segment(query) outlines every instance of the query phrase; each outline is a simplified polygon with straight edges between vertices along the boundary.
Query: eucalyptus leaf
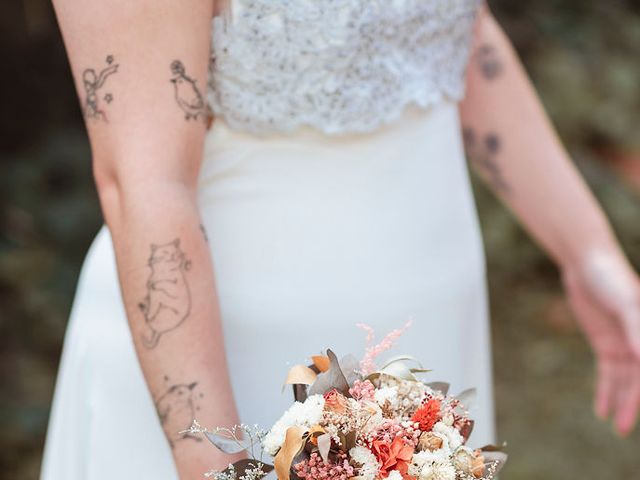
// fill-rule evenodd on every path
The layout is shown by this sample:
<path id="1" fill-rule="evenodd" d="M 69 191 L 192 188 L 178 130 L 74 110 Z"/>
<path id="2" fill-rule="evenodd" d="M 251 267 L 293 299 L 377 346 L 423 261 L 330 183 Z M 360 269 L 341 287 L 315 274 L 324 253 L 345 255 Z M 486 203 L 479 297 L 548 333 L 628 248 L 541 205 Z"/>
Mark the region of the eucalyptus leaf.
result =
<path id="1" fill-rule="evenodd" d="M 462 404 L 467 410 L 471 409 L 475 406 L 477 399 L 477 390 L 474 388 L 468 389 L 455 396 Z"/>
<path id="2" fill-rule="evenodd" d="M 317 436 L 317 444 L 320 455 L 322 459 L 326 464 L 328 461 L 328 457 L 331 445 L 331 436 L 327 433 Z"/>
<path id="3" fill-rule="evenodd" d="M 343 372 L 340 367 L 339 361 L 333 351 L 327 349 L 327 356 L 329 357 L 330 363 L 329 369 L 325 372 L 319 374 L 315 382 L 311 386 L 308 392 L 309 395 L 322 394 L 334 388 L 343 394 L 348 396 L 349 385 Z"/>
<path id="4" fill-rule="evenodd" d="M 360 378 L 358 371 L 359 367 L 359 362 L 353 355 L 349 354 L 341 358 L 340 365 L 341 369 L 346 378 L 348 385 L 352 386 L 354 382 Z"/>
<path id="5" fill-rule="evenodd" d="M 217 447 L 221 451 L 228 454 L 235 454 L 244 451 L 249 451 L 252 445 L 251 439 L 234 439 L 222 434 L 213 432 L 204 432 L 209 441 Z"/>
<path id="6" fill-rule="evenodd" d="M 509 456 L 504 452 L 496 450 L 492 450 L 488 451 L 486 450 L 482 450 L 482 454 L 484 458 L 485 462 L 485 466 L 492 464 L 496 464 L 495 474 L 499 473 L 504 466 Z"/>
<path id="7" fill-rule="evenodd" d="M 443 395 L 447 395 L 450 388 L 450 384 L 445 382 L 431 382 L 426 384 L 429 387 L 433 390 L 441 392 Z"/>

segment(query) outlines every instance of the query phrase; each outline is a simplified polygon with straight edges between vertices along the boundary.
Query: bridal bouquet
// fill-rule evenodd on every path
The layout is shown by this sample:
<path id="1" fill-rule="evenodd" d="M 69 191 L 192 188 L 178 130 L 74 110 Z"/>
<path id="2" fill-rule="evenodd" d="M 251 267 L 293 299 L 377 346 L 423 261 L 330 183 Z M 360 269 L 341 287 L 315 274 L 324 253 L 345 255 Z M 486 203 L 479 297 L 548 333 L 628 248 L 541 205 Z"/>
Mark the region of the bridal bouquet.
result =
<path id="1" fill-rule="evenodd" d="M 329 349 L 325 355 L 312 356 L 312 365 L 296 365 L 289 372 L 285 383 L 293 386 L 295 402 L 267 432 L 245 425 L 209 431 L 195 421 L 188 433 L 203 435 L 224 452 L 230 454 L 246 451 L 249 458 L 236 462 L 223 471 L 211 471 L 205 476 L 218 480 L 259 480 L 267 476 L 276 476 L 280 480 L 484 480 L 493 479 L 506 460 L 506 456 L 498 447 L 470 448 L 465 444 L 474 426 L 467 409 L 474 395 L 474 390 L 468 390 L 456 396 L 448 395 L 448 385 L 444 383 L 424 383 L 415 376 L 425 371 L 413 357 L 397 356 L 377 368 L 375 361 L 377 356 L 390 347 L 402 331 L 394 330 L 379 344 L 372 346 L 373 332 L 368 326 L 361 326 L 368 329 L 368 346 L 364 358 L 358 361 L 351 354 L 340 359 Z M 273 458 L 273 465 L 263 461 L 263 452 Z"/>

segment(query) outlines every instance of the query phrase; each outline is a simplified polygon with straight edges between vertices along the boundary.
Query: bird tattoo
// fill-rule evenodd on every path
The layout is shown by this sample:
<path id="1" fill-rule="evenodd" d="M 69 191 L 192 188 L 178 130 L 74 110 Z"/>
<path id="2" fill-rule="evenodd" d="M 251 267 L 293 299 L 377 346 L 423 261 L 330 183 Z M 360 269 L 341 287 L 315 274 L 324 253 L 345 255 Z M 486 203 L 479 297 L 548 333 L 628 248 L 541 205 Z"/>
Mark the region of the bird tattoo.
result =
<path id="1" fill-rule="evenodd" d="M 169 80 L 173 83 L 175 99 L 178 105 L 184 113 L 186 120 L 201 120 L 206 121 L 208 116 L 208 109 L 203 96 L 196 84 L 195 80 L 187 75 L 183 64 L 180 60 L 176 60 L 171 63 L 170 67 L 173 77 Z"/>

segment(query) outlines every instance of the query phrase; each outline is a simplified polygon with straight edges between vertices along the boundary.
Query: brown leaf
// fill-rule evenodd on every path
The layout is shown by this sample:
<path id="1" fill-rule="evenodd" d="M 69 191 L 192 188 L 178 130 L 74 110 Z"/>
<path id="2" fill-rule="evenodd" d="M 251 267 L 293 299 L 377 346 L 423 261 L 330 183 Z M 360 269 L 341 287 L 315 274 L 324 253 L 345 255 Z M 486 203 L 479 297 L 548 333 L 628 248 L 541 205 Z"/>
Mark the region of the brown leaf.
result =
<path id="1" fill-rule="evenodd" d="M 315 372 L 308 367 L 303 365 L 294 365 L 289 371 L 285 380 L 285 385 L 297 384 L 308 385 L 313 384 L 317 376 Z"/>
<path id="2" fill-rule="evenodd" d="M 306 432 L 306 428 L 299 426 L 292 426 L 287 429 L 285 436 L 285 440 L 282 446 L 274 458 L 274 465 L 279 480 L 290 480 L 290 470 L 292 462 L 295 456 L 301 451 L 304 446 L 305 441 L 304 436 Z"/>
<path id="3" fill-rule="evenodd" d="M 314 365 L 320 372 L 324 372 L 328 370 L 330 366 L 330 361 L 328 357 L 323 355 L 315 355 L 311 357 Z"/>
<path id="4" fill-rule="evenodd" d="M 336 356 L 331 350 L 327 350 L 327 355 L 330 361 L 330 366 L 328 370 L 318 375 L 316 381 L 311 386 L 309 390 L 309 395 L 322 394 L 334 388 L 346 396 L 350 396 L 348 392 L 349 388 L 346 378 L 340 367 L 339 362 Z"/>

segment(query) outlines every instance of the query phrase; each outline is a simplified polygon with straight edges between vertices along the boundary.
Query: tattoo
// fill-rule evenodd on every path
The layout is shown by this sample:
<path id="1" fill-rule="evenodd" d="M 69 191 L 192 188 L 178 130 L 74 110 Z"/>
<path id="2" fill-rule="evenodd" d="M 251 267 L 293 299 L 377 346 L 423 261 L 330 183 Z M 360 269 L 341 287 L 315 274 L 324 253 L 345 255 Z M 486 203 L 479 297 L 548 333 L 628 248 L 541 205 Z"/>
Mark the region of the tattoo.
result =
<path id="1" fill-rule="evenodd" d="M 501 170 L 495 158 L 501 149 L 501 141 L 497 134 L 493 133 L 488 133 L 479 142 L 476 137 L 476 133 L 472 128 L 466 127 L 463 130 L 463 138 L 466 152 L 471 161 L 477 165 L 487 176 L 489 182 L 495 190 L 505 195 L 511 193 L 511 188 L 504 178 Z"/>
<path id="2" fill-rule="evenodd" d="M 166 386 L 164 391 L 155 401 L 155 406 L 163 429 L 172 449 L 175 447 L 176 442 L 188 439 L 194 440 L 200 442 L 201 438 L 192 434 L 187 431 L 192 424 L 197 412 L 201 409 L 197 404 L 199 400 L 203 398 L 203 394 L 197 391 L 198 382 L 194 382 L 187 384 L 172 384 L 168 376 L 164 376 Z"/>
<path id="3" fill-rule="evenodd" d="M 82 76 L 83 84 L 85 92 L 84 109 L 84 114 L 86 118 L 98 120 L 107 121 L 106 113 L 100 107 L 98 92 L 104 85 L 108 77 L 114 74 L 118 71 L 119 64 L 114 64 L 114 59 L 113 55 L 107 55 L 106 60 L 107 66 L 98 73 L 92 68 L 84 69 Z M 109 105 L 113 100 L 113 95 L 107 92 L 102 99 Z"/>
<path id="4" fill-rule="evenodd" d="M 503 65 L 496 50 L 492 45 L 484 44 L 478 48 L 475 54 L 475 60 L 479 68 L 485 79 L 492 80 L 498 77 L 501 73 L 503 69 Z"/>
<path id="5" fill-rule="evenodd" d="M 146 323 L 150 330 L 150 336 L 142 335 L 142 342 L 149 349 L 155 348 L 163 334 L 176 328 L 183 323 L 190 313 L 191 307 L 191 296 L 185 273 L 191 268 L 191 263 L 180 248 L 180 239 L 175 239 L 174 241 L 166 244 L 158 245 L 152 244 L 148 265 L 151 271 L 147 283 L 147 294 L 139 304 L 139 308 L 144 315 Z"/>
<path id="6" fill-rule="evenodd" d="M 196 84 L 197 81 L 187 75 L 183 63 L 179 60 L 174 60 L 171 64 L 170 69 L 173 76 L 170 80 L 173 83 L 175 100 L 184 113 L 186 120 L 200 120 L 206 122 L 209 120 L 209 109 L 200 90 Z"/>
<path id="7" fill-rule="evenodd" d="M 205 228 L 203 224 L 200 224 L 199 227 L 201 231 L 205 241 L 208 243 L 209 243 L 209 239 Z"/>

